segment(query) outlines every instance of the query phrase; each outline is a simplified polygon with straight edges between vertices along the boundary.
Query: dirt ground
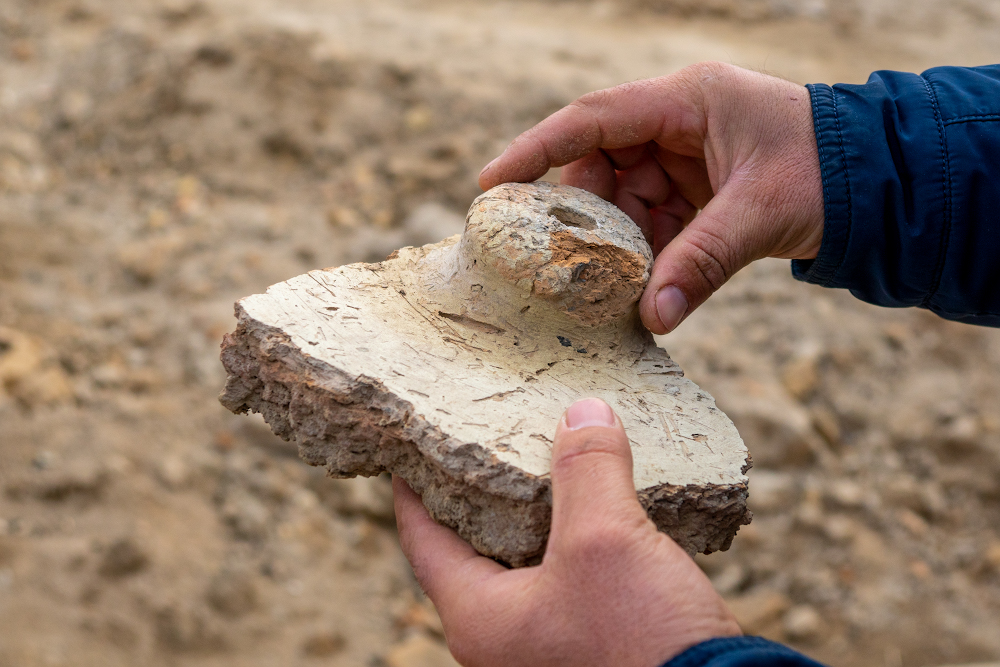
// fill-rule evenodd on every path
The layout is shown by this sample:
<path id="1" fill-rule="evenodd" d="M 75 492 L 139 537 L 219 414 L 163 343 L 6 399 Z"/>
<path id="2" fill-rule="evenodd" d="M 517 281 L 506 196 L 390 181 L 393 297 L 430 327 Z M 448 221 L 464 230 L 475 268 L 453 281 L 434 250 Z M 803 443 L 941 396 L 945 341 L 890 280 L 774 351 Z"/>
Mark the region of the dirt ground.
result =
<path id="1" fill-rule="evenodd" d="M 236 299 L 313 268 L 381 258 L 398 246 L 435 241 L 460 230 L 479 169 L 517 133 L 584 92 L 713 58 L 768 71 L 799 81 L 860 82 L 875 68 L 920 70 L 936 64 L 983 64 L 1000 60 L 996 2 L 874 3 L 675 1 L 461 3 L 444 0 L 0 0 L 0 665 L 448 665 L 440 625 L 399 552 L 385 479 L 328 481 L 256 418 L 231 416 L 215 400 L 224 380 L 217 349 Z M 697 558 L 749 631 L 784 640 L 815 657 L 842 666 L 916 667 L 1000 658 L 1000 332 L 947 323 L 925 312 L 878 310 L 843 294 L 793 282 L 786 262 L 767 261 L 743 272 L 662 344 L 736 421 L 757 462 L 750 476 L 754 523 L 741 531 L 730 551 Z"/>

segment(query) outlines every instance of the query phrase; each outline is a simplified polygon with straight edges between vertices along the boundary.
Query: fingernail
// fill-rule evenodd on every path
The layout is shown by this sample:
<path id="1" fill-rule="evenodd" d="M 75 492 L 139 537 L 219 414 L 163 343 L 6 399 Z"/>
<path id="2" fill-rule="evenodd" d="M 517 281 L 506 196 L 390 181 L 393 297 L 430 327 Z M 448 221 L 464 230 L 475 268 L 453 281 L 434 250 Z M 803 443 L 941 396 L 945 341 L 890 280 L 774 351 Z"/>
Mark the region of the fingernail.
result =
<path id="1" fill-rule="evenodd" d="M 595 426 L 604 427 L 614 427 L 616 422 L 614 413 L 610 406 L 600 399 L 590 398 L 575 402 L 566 412 L 565 419 L 567 427 L 572 430 Z"/>
<path id="2" fill-rule="evenodd" d="M 686 298 L 679 288 L 671 285 L 660 289 L 656 294 L 655 299 L 656 310 L 661 322 L 669 333 L 677 326 L 688 310 L 688 303 Z"/>
<path id="3" fill-rule="evenodd" d="M 480 175 L 486 174 L 494 165 L 500 158 L 499 156 L 495 158 L 489 163 L 481 170 Z"/>

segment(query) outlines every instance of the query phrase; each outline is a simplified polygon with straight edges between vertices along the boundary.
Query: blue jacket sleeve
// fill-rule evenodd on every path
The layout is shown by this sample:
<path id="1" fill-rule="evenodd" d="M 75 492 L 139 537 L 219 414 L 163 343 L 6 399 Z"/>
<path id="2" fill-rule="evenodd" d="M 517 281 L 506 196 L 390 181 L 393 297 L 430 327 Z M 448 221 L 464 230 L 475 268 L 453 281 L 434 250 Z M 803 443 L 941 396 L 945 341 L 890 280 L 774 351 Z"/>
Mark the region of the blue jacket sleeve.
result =
<path id="1" fill-rule="evenodd" d="M 714 639 L 703 642 L 687 650 L 666 663 L 662 667 L 822 667 L 824 666 L 787 647 L 758 637 L 732 637 Z"/>
<path id="2" fill-rule="evenodd" d="M 945 318 L 981 325 L 1000 326 L 1000 65 L 974 68 L 940 67 L 923 73 L 875 72 L 865 85 L 809 85 L 820 157 L 825 207 L 825 226 L 820 252 L 815 260 L 792 262 L 795 278 L 829 287 L 848 288 L 857 298 L 886 307 L 923 306 Z"/>

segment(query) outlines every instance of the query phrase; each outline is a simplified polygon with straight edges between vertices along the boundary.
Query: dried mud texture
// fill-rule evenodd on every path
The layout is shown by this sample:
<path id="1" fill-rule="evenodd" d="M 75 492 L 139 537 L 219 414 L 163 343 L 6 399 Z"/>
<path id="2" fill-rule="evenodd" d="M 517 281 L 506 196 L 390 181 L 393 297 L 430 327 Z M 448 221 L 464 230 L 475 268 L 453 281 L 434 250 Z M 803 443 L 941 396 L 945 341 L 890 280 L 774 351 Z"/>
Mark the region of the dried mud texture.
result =
<path id="1" fill-rule="evenodd" d="M 229 410 L 261 412 L 278 436 L 298 442 L 303 459 L 340 477 L 391 472 L 410 482 L 436 520 L 453 528 L 482 553 L 519 567 L 539 560 L 544 550 L 551 516 L 550 434 L 564 407 L 576 398 L 598 395 L 615 408 L 633 441 L 636 491 L 654 523 L 690 553 L 728 549 L 737 530 L 751 519 L 746 508 L 748 453 L 733 425 L 656 344 L 637 320 L 636 303 L 649 276 L 652 255 L 635 224 L 610 203 L 576 188 L 541 183 L 500 185 L 473 202 L 463 236 L 420 248 L 405 248 L 385 262 L 310 272 L 237 304 L 238 329 L 223 344 L 222 360 L 230 377 L 221 400 Z"/>

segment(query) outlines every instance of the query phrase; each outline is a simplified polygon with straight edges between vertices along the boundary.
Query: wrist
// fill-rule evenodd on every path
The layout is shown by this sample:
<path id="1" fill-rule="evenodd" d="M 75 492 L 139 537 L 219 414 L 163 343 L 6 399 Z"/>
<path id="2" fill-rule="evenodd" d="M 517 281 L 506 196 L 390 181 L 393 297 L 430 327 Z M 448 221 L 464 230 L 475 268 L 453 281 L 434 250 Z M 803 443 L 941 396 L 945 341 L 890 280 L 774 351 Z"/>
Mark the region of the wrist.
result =
<path id="1" fill-rule="evenodd" d="M 702 599 L 703 608 L 695 610 L 687 610 L 687 619 L 672 626 L 676 629 L 665 637 L 665 642 L 650 664 L 658 666 L 668 662 L 677 656 L 700 644 L 716 639 L 742 637 L 743 632 L 732 613 L 721 597 L 716 597 L 715 601 Z"/>

